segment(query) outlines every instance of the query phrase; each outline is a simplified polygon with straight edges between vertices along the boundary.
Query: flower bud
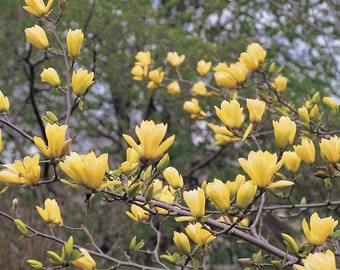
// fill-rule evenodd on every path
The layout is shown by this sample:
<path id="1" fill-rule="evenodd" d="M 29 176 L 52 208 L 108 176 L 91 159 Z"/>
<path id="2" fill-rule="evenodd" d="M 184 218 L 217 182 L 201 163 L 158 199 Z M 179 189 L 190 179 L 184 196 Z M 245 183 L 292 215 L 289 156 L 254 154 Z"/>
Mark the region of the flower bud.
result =
<path id="1" fill-rule="evenodd" d="M 50 67 L 51 68 L 44 68 L 41 74 L 40 75 L 42 82 L 46 82 L 47 83 L 54 87 L 55 87 L 59 86 L 61 82 L 58 74 L 55 69 Z"/>
<path id="2" fill-rule="evenodd" d="M 188 237 L 187 238 L 186 234 L 177 232 L 178 231 L 174 231 L 174 233 L 173 240 L 176 246 L 180 251 L 182 253 L 186 255 L 189 255 L 191 251 L 190 243 Z"/>
<path id="3" fill-rule="evenodd" d="M 177 81 L 173 81 L 175 82 L 171 82 L 167 87 L 167 90 L 169 94 L 176 95 L 181 93 L 181 89 L 179 83 Z"/>
<path id="4" fill-rule="evenodd" d="M 46 34 L 43 28 L 38 25 L 33 26 L 35 27 L 27 28 L 26 27 L 25 32 L 27 39 L 31 44 L 39 49 L 44 50 L 48 48 L 49 46 L 49 42 L 47 38 Z"/>
<path id="5" fill-rule="evenodd" d="M 183 178 L 178 172 L 176 168 L 172 167 L 168 167 L 163 171 L 163 175 L 167 182 L 172 188 L 177 189 L 181 189 L 183 186 Z"/>
<path id="6" fill-rule="evenodd" d="M 0 89 L 0 114 L 5 114 L 9 111 L 10 105 L 10 103 L 8 97 L 4 95 L 2 91 Z"/>
<path id="7" fill-rule="evenodd" d="M 203 60 L 201 60 L 197 62 L 197 64 L 196 69 L 200 76 L 206 76 L 209 72 L 211 68 L 212 63 L 211 62 L 207 62 Z"/>
<path id="8" fill-rule="evenodd" d="M 239 188 L 237 192 L 236 199 L 236 205 L 241 209 L 246 209 L 252 201 L 255 195 L 257 190 L 257 186 L 250 181 L 245 181 L 247 182 L 242 183 Z"/>
<path id="9" fill-rule="evenodd" d="M 69 29 L 69 30 L 66 37 L 67 44 L 69 55 L 73 58 L 74 58 L 79 55 L 81 46 L 83 42 L 84 38 L 84 36 L 83 32 L 79 29 L 73 30 Z"/>
<path id="10" fill-rule="evenodd" d="M 17 198 L 15 198 L 14 200 L 13 198 L 12 205 L 12 206 L 15 212 L 16 210 L 16 213 L 19 209 L 19 202 Z"/>

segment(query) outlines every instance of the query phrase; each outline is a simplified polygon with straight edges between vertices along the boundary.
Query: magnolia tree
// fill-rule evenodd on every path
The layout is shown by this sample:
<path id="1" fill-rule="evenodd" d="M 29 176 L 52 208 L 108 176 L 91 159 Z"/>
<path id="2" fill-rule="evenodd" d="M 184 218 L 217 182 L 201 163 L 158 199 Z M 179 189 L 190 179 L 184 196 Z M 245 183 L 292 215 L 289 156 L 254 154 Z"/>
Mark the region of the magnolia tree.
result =
<path id="1" fill-rule="evenodd" d="M 238 258 L 239 267 L 246 269 L 270 268 L 275 269 L 336 269 L 336 255 L 340 254 L 338 223 L 334 214 L 324 215 L 326 208 L 329 214 L 340 205 L 332 191 L 336 187 L 339 176 L 340 140 L 336 126 L 339 115 L 339 105 L 336 100 L 316 92 L 311 95 L 304 104 L 296 104 L 285 97 L 288 79 L 281 75 L 282 68 L 266 58 L 266 50 L 258 43 L 251 43 L 232 64 L 222 62 L 214 64 L 205 58 L 196 63 L 197 78 L 185 78 L 180 69 L 185 63 L 185 55 L 180 55 L 176 52 L 167 52 L 165 67 L 153 67 L 151 51 L 136 52 L 136 61 L 130 72 L 137 84 L 146 82 L 146 91 L 161 91 L 165 88 L 169 95 L 190 97 L 183 105 L 183 109 L 191 115 L 192 121 L 198 121 L 212 133 L 204 138 L 211 141 L 211 147 L 227 147 L 247 144 L 251 150 L 247 155 L 241 154 L 231 165 L 239 172 L 233 180 L 216 179 L 206 179 L 194 187 L 187 185 L 180 172 L 170 164 L 172 159 L 167 152 L 176 141 L 175 135 L 167 134 L 167 124 L 145 119 L 135 129 L 135 134 L 127 129 L 123 137 L 127 144 L 126 159 L 121 161 L 118 167 L 110 166 L 108 153 L 97 155 L 92 151 L 86 154 L 72 151 L 72 143 L 77 139 L 72 132 L 70 121 L 74 113 L 82 113 L 87 91 L 94 82 L 94 74 L 81 66 L 80 51 L 85 37 L 81 29 L 68 29 L 65 41 L 61 33 L 66 30 L 57 27 L 67 9 L 63 0 L 52 10 L 53 0 L 46 4 L 41 0 L 26 0 L 25 11 L 39 18 L 41 24 L 25 29 L 27 40 L 36 50 L 59 57 L 64 62 L 64 70 L 57 71 L 53 67 L 45 68 L 40 75 L 41 80 L 57 90 L 65 100 L 65 118 L 54 115 L 52 106 L 42 118 L 45 123 L 45 134 L 42 138 L 28 134 L 11 120 L 10 102 L 5 89 L 0 94 L 1 123 L 14 130 L 35 146 L 37 150 L 35 154 L 2 166 L 0 173 L 1 196 L 5 198 L 9 188 L 18 189 L 29 186 L 35 189 L 54 184 L 67 186 L 74 193 L 86 191 L 85 205 L 88 211 L 96 211 L 88 206 L 98 193 L 103 203 L 129 205 L 125 220 L 141 224 L 151 229 L 156 239 L 150 244 L 140 235 L 131 234 L 128 250 L 121 250 L 123 257 L 117 258 L 106 253 L 100 248 L 84 220 L 81 227 L 65 224 L 62 217 L 68 212 L 58 206 L 59 197 L 44 197 L 44 206 L 32 206 L 32 215 L 38 215 L 50 230 L 50 234 L 32 226 L 20 216 L 20 203 L 18 199 L 13 200 L 14 216 L 1 210 L 0 215 L 13 223 L 23 238 L 32 241 L 37 237 L 60 244 L 59 249 L 49 250 L 39 258 L 24 258 L 33 269 L 64 269 L 74 267 L 84 269 L 208 269 L 215 242 L 222 248 L 226 239 L 235 238 L 238 245 L 255 246 L 259 251 Z M 264 229 L 263 217 L 274 211 L 296 226 L 294 234 L 280 230 L 280 244 L 272 241 L 271 236 Z M 308 181 L 314 177 L 322 181 L 327 197 L 321 198 Z M 87 238 L 88 245 L 83 246 L 76 242 L 75 234 L 80 233 Z M 139 254 L 150 257 L 150 265 L 141 265 L 137 259 Z M 42 176 L 41 167 L 47 164 L 52 168 L 51 176 Z M 69 236 L 65 239 L 58 235 L 60 230 L 66 231 Z M 53 49 L 50 45 L 50 39 L 54 39 L 59 46 Z M 172 241 L 164 249 L 164 238 Z M 176 78 L 167 76 L 174 70 Z M 307 219 L 302 217 L 302 213 L 307 213 Z M 183 94 L 183 88 L 191 90 Z"/>

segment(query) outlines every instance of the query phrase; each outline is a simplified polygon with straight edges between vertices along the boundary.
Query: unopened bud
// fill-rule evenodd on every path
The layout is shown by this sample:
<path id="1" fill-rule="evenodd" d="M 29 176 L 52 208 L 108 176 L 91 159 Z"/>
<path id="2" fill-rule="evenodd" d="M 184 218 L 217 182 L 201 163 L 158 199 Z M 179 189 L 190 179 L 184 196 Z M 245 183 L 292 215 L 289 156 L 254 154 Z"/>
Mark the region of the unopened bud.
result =
<path id="1" fill-rule="evenodd" d="M 167 169 L 170 160 L 169 155 L 166 153 L 161 159 L 158 163 L 157 166 L 157 171 L 162 172 L 166 167 Z"/>
<path id="2" fill-rule="evenodd" d="M 14 200 L 13 198 L 12 205 L 12 206 L 15 212 L 17 212 L 19 208 L 19 202 L 17 198 L 15 198 Z"/>
<path id="3" fill-rule="evenodd" d="M 16 225 L 18 229 L 24 237 L 28 232 L 28 230 L 25 224 L 19 219 L 15 219 L 13 220 Z"/>

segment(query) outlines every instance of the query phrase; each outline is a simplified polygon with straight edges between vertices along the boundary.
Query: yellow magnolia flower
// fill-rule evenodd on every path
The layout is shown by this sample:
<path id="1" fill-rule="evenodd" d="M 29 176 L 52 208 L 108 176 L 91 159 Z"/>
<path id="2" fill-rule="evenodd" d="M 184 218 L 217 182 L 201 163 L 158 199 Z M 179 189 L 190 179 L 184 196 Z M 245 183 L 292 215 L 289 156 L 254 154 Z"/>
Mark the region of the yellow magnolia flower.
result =
<path id="1" fill-rule="evenodd" d="M 130 147 L 126 149 L 126 155 L 127 157 L 125 162 L 121 163 L 120 168 L 121 169 L 123 173 L 132 171 L 133 170 L 138 166 L 139 159 L 140 157 L 136 150 Z"/>
<path id="2" fill-rule="evenodd" d="M 31 185 L 37 184 L 40 179 L 40 174 L 41 168 L 39 164 L 39 154 L 37 154 L 32 157 L 28 156 L 24 157 L 23 161 L 16 160 L 11 164 L 5 164 L 2 166 L 6 169 L 0 171 L 0 182 L 8 184 Z"/>
<path id="3" fill-rule="evenodd" d="M 206 187 L 206 191 L 207 195 L 216 208 L 223 212 L 227 210 L 229 208 L 230 204 L 230 199 L 229 190 L 225 183 L 218 179 L 214 179 L 214 181 L 210 183 L 208 183 Z"/>
<path id="4" fill-rule="evenodd" d="M 45 82 L 49 84 L 54 87 L 55 87 L 59 86 L 61 82 L 58 74 L 56 70 L 55 69 L 50 67 L 51 68 L 44 68 L 41 74 L 40 75 L 42 82 Z"/>
<path id="5" fill-rule="evenodd" d="M 235 142 L 240 140 L 240 138 L 234 136 L 233 133 L 224 126 L 220 126 L 209 123 L 208 122 L 208 126 L 215 134 L 214 138 L 215 138 L 216 145 L 221 145 L 228 144 L 232 142 Z"/>
<path id="6" fill-rule="evenodd" d="M 179 173 L 176 168 L 172 167 L 168 167 L 163 171 L 163 175 L 165 179 L 170 186 L 175 189 L 179 189 L 183 187 L 183 178 Z"/>
<path id="7" fill-rule="evenodd" d="M 206 245 L 212 242 L 216 237 L 208 230 L 203 228 L 201 223 L 191 223 L 186 226 L 185 231 L 189 238 L 197 244 L 206 244 Z"/>
<path id="8" fill-rule="evenodd" d="M 83 256 L 73 261 L 72 264 L 82 269 L 83 270 L 95 270 L 96 268 L 96 263 L 87 250 L 83 248 L 79 248 L 79 249 Z"/>
<path id="9" fill-rule="evenodd" d="M 35 16 L 40 17 L 48 13 L 54 1 L 55 0 L 49 0 L 47 4 L 48 5 L 45 5 L 43 0 L 25 0 L 25 2 L 27 6 L 23 6 L 24 9 L 31 14 Z"/>
<path id="10" fill-rule="evenodd" d="M 191 118 L 196 119 L 202 119 L 206 118 L 207 115 L 206 114 L 201 108 L 197 99 L 195 98 L 193 98 L 189 101 L 184 102 L 183 107 L 183 109 L 191 114 Z"/>
<path id="11" fill-rule="evenodd" d="M 339 108 L 339 104 L 333 99 L 329 97 L 323 97 L 322 102 L 323 100 L 323 103 L 327 105 L 327 106 L 333 110 L 338 110 Z"/>
<path id="12" fill-rule="evenodd" d="M 234 181 L 229 181 L 229 179 L 226 183 L 226 185 L 229 191 L 231 201 L 232 200 L 233 200 L 237 194 L 239 188 L 246 180 L 245 176 L 241 174 L 238 174 L 235 179 Z"/>
<path id="13" fill-rule="evenodd" d="M 318 214 L 315 212 L 311 215 L 310 220 L 310 225 L 308 226 L 306 219 L 303 219 L 302 223 L 302 227 L 305 235 L 309 243 L 316 246 L 322 245 L 326 240 L 329 235 L 332 234 L 334 229 L 338 223 L 338 221 L 335 221 L 332 216 L 330 216 L 326 218 L 320 218 Z"/>
<path id="14" fill-rule="evenodd" d="M 155 160 L 161 157 L 166 150 L 171 146 L 175 138 L 175 134 L 171 136 L 164 141 L 163 140 L 167 130 L 167 124 L 159 123 L 161 124 L 156 124 L 151 120 L 149 121 L 143 121 L 140 125 L 135 127 L 135 132 L 139 140 L 140 144 L 137 144 L 133 138 L 127 134 L 123 134 L 124 139 L 129 145 L 131 147 L 136 150 L 137 153 L 143 158 L 147 160 Z"/>
<path id="15" fill-rule="evenodd" d="M 148 83 L 147 88 L 150 89 L 154 89 L 160 86 L 164 78 L 165 73 L 164 72 L 161 68 L 157 68 L 159 69 L 155 69 L 151 71 L 150 71 L 148 76 L 151 81 Z"/>
<path id="16" fill-rule="evenodd" d="M 130 208 L 130 211 L 125 211 L 126 215 L 134 221 L 140 223 L 144 223 L 148 220 L 149 216 L 148 212 L 141 207 L 134 204 L 132 204 Z"/>
<path id="17" fill-rule="evenodd" d="M 169 94 L 171 94 L 176 95 L 181 93 L 181 89 L 179 83 L 176 81 L 171 82 L 167 87 L 167 90 Z"/>
<path id="18" fill-rule="evenodd" d="M 34 142 L 43 155 L 50 159 L 58 158 L 64 156 L 67 152 L 70 145 L 72 141 L 72 139 L 65 141 L 66 131 L 68 127 L 69 126 L 65 125 L 60 126 L 56 124 L 51 125 L 53 124 L 48 123 L 45 128 L 45 131 L 47 139 L 47 145 L 45 145 L 45 143 L 43 139 L 39 137 L 35 136 L 34 137 Z"/>
<path id="19" fill-rule="evenodd" d="M 85 186 L 86 188 L 94 190 L 98 189 L 101 185 L 108 167 L 108 154 L 106 153 L 101 155 L 97 158 L 94 152 L 91 152 L 86 155 L 81 155 L 75 152 L 71 152 L 69 156 L 66 156 L 64 160 L 59 163 L 61 170 L 65 172 L 77 185 Z"/>
<path id="20" fill-rule="evenodd" d="M 66 37 L 67 46 L 69 55 L 74 58 L 79 55 L 81 46 L 83 42 L 84 38 L 84 34 L 83 34 L 82 30 L 78 29 L 73 30 L 69 29 L 69 30 Z"/>
<path id="21" fill-rule="evenodd" d="M 300 118 L 303 122 L 308 123 L 310 122 L 310 118 L 309 113 L 307 107 L 303 106 L 303 107 L 298 108 L 298 114 Z"/>
<path id="22" fill-rule="evenodd" d="M 259 66 L 259 62 L 256 56 L 256 55 L 248 53 L 249 52 L 242 52 L 238 60 L 246 65 L 247 68 L 251 70 L 257 70 L 258 66 Z"/>
<path id="23" fill-rule="evenodd" d="M 177 232 L 178 231 L 174 231 L 174 233 L 173 240 L 176 246 L 182 254 L 189 255 L 191 251 L 191 248 L 189 240 L 186 234 Z"/>
<path id="24" fill-rule="evenodd" d="M 274 79 L 274 82 L 270 85 L 276 89 L 276 91 L 280 93 L 285 91 L 287 85 L 288 79 L 285 77 L 280 75 L 278 76 Z"/>
<path id="25" fill-rule="evenodd" d="M 251 181 L 247 181 L 243 183 L 242 183 L 239 188 L 237 192 L 236 199 L 236 205 L 241 209 L 246 209 L 252 201 L 256 194 L 257 190 L 257 186 Z"/>
<path id="26" fill-rule="evenodd" d="M 208 94 L 207 90 L 204 83 L 201 81 L 198 82 L 193 85 L 192 94 L 194 96 L 198 95 L 205 96 Z"/>
<path id="27" fill-rule="evenodd" d="M 261 122 L 263 114 L 265 110 L 266 103 L 263 101 L 256 99 L 247 99 L 246 101 L 249 114 L 250 122 L 254 124 L 259 124 L 257 123 Z"/>
<path id="28" fill-rule="evenodd" d="M 151 59 L 151 55 L 150 51 L 144 52 L 141 51 L 139 52 L 135 55 L 135 59 L 136 59 L 135 65 L 144 66 L 142 67 L 147 66 L 149 66 L 150 65 L 152 61 Z"/>
<path id="29" fill-rule="evenodd" d="M 8 97 L 4 95 L 2 91 L 0 89 L 0 112 L 1 114 L 5 114 L 9 111 L 10 105 L 10 103 Z"/>
<path id="30" fill-rule="evenodd" d="M 174 203 L 175 197 L 170 190 L 172 189 L 167 185 L 162 188 L 164 189 L 161 189 L 161 193 L 155 195 L 155 199 L 156 198 L 159 200 L 167 203 L 170 204 Z M 162 213 L 166 213 L 170 211 L 168 210 L 160 207 L 156 207 L 157 211 Z"/>
<path id="31" fill-rule="evenodd" d="M 304 266 L 294 264 L 295 269 L 298 270 L 336 270 L 336 261 L 334 253 L 330 250 L 327 250 L 326 253 L 319 252 L 313 253 L 315 254 L 309 253 L 308 256 L 304 259 L 302 259 Z"/>
<path id="32" fill-rule="evenodd" d="M 147 66 L 143 66 L 135 65 L 131 70 L 131 72 L 129 72 L 133 75 L 133 79 L 138 81 L 142 81 L 143 79 L 147 77 L 148 69 L 148 67 Z"/>
<path id="33" fill-rule="evenodd" d="M 78 96 L 83 96 L 88 88 L 94 83 L 94 72 L 90 72 L 90 73 L 86 70 L 81 68 L 77 70 L 79 71 L 73 71 L 72 78 L 72 84 L 73 92 Z"/>
<path id="34" fill-rule="evenodd" d="M 315 162 L 315 147 L 312 141 L 306 138 L 303 138 L 301 142 L 301 145 L 297 145 L 293 146 L 294 150 L 296 153 L 302 160 L 304 162 L 307 164 L 311 164 Z"/>
<path id="35" fill-rule="evenodd" d="M 283 154 L 282 158 L 284 163 L 284 166 L 288 171 L 295 172 L 299 169 L 301 161 L 301 158 L 295 153 L 297 152 L 291 151 L 285 151 Z"/>
<path id="36" fill-rule="evenodd" d="M 205 208 L 205 195 L 204 190 L 198 187 L 197 189 L 189 191 L 184 191 L 183 193 L 183 197 L 185 202 L 190 210 L 191 214 L 196 218 L 200 218 L 204 216 Z"/>
<path id="37" fill-rule="evenodd" d="M 248 69 L 252 70 L 256 70 L 258 67 L 260 62 L 263 62 L 266 56 L 266 52 L 262 47 L 262 46 L 257 43 L 253 43 L 249 45 L 248 46 L 246 52 L 241 53 L 239 60 L 239 61 L 244 63 Z"/>
<path id="38" fill-rule="evenodd" d="M 290 120 L 290 118 L 285 116 L 281 116 L 279 120 L 280 121 L 274 121 L 274 119 L 272 123 L 274 128 L 274 134 L 277 145 L 282 149 L 286 147 L 288 144 L 292 144 L 294 140 L 296 132 L 296 125 L 294 121 Z"/>
<path id="39" fill-rule="evenodd" d="M 215 105 L 216 114 L 218 117 L 223 123 L 225 125 L 230 129 L 233 129 L 238 128 L 242 125 L 244 121 L 243 108 L 242 108 L 237 100 L 232 100 L 229 102 L 225 100 L 223 100 L 221 104 L 221 108 L 216 107 Z"/>
<path id="40" fill-rule="evenodd" d="M 63 223 L 61 215 L 59 206 L 55 199 L 51 200 L 50 198 L 47 198 L 44 203 L 45 209 L 42 208 L 38 206 L 36 206 L 36 208 L 38 212 L 41 217 L 46 223 L 50 223 L 52 225 L 62 225 Z"/>
<path id="41" fill-rule="evenodd" d="M 230 66 L 228 70 L 228 73 L 239 83 L 241 83 L 245 81 L 249 72 L 249 70 L 244 63 L 239 61 L 233 64 L 230 64 Z"/>
<path id="42" fill-rule="evenodd" d="M 211 68 L 212 64 L 212 62 L 207 62 L 203 60 L 201 60 L 197 62 L 197 64 L 196 69 L 200 76 L 206 76 L 209 72 Z"/>
<path id="43" fill-rule="evenodd" d="M 227 72 L 228 70 L 228 66 L 225 62 L 221 62 L 219 63 L 213 68 L 215 72 L 223 71 Z"/>
<path id="44" fill-rule="evenodd" d="M 232 89 L 236 87 L 237 83 L 236 79 L 227 71 L 222 70 L 220 71 L 215 71 L 214 76 L 215 81 L 218 86 L 225 87 L 229 89 Z"/>
<path id="45" fill-rule="evenodd" d="M 338 162 L 340 158 L 340 137 L 339 137 L 335 135 L 328 139 L 322 138 L 319 144 L 320 149 L 322 158 L 329 162 L 334 163 Z"/>
<path id="46" fill-rule="evenodd" d="M 267 151 L 264 152 L 260 150 L 256 152 L 251 151 L 248 156 L 248 160 L 241 158 L 238 159 L 239 163 L 243 169 L 249 176 L 252 182 L 256 185 L 260 187 L 271 188 L 287 186 L 293 185 L 293 182 L 289 181 L 285 181 L 283 180 L 273 183 L 274 174 L 280 169 L 283 163 L 283 159 L 277 162 L 277 157 L 276 153 L 272 154 Z"/>
<path id="47" fill-rule="evenodd" d="M 168 52 L 167 56 L 166 60 L 167 59 L 170 64 L 174 67 L 178 68 L 184 61 L 185 60 L 185 56 L 183 53 L 180 57 L 177 52 Z"/>
<path id="48" fill-rule="evenodd" d="M 251 43 L 251 44 L 247 46 L 247 48 L 246 52 L 250 54 L 255 55 L 257 60 L 260 62 L 263 62 L 265 58 L 267 53 L 260 44 L 256 43 Z"/>
<path id="49" fill-rule="evenodd" d="M 44 50 L 48 48 L 49 46 L 49 42 L 47 38 L 46 34 L 43 28 L 38 25 L 33 26 L 35 27 L 27 28 L 26 27 L 25 32 L 27 39 L 31 44 L 39 49 Z"/>

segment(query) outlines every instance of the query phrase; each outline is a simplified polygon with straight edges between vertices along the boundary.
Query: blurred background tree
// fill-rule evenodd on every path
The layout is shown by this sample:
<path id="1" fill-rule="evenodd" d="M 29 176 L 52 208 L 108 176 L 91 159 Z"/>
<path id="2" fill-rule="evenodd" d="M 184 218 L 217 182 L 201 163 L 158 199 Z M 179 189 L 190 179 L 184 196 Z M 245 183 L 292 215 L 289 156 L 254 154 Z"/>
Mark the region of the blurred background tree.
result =
<path id="1" fill-rule="evenodd" d="M 124 161 L 126 145 L 123 141 L 121 135 L 130 131 L 143 119 L 153 119 L 158 122 L 166 122 L 169 126 L 169 134 L 176 134 L 176 142 L 170 149 L 171 162 L 180 171 L 188 185 L 196 185 L 205 179 L 219 178 L 225 180 L 234 178 L 238 171 L 231 162 L 254 146 L 249 144 L 241 146 L 237 144 L 224 147 L 215 147 L 212 135 L 204 122 L 192 120 L 182 108 L 184 101 L 190 98 L 191 84 L 181 84 L 182 94 L 178 96 L 168 95 L 165 87 L 155 90 L 147 90 L 145 82 L 133 81 L 130 72 L 135 60 L 134 55 L 139 51 L 151 50 L 154 68 L 161 66 L 170 70 L 170 65 L 164 61 L 168 51 L 175 51 L 186 56 L 185 65 L 180 69 L 186 78 L 196 78 L 195 64 L 201 59 L 212 61 L 214 65 L 223 61 L 228 63 L 236 61 L 240 53 L 250 42 L 260 42 L 268 51 L 268 59 L 284 66 L 283 75 L 290 78 L 286 95 L 297 104 L 302 104 L 317 91 L 339 97 L 340 60 L 339 56 L 340 6 L 337 0 L 319 1 L 315 0 L 297 1 L 245 1 L 143 0 L 116 1 L 76 0 L 69 2 L 64 16 L 58 27 L 66 35 L 69 28 L 81 28 L 85 34 L 85 41 L 80 64 L 96 72 L 95 83 L 85 97 L 84 112 L 75 111 L 70 124 L 77 136 L 73 149 L 85 154 L 88 150 L 104 151 L 110 154 L 110 163 L 112 167 Z M 43 132 L 41 117 L 50 107 L 57 108 L 53 112 L 60 118 L 64 117 L 65 104 L 59 93 L 40 81 L 40 72 L 52 64 L 56 69 L 64 64 L 57 58 L 45 55 L 30 48 L 23 33 L 24 28 L 40 23 L 37 19 L 27 15 L 16 1 L 4 0 L 0 4 L 0 67 L 1 72 L 0 87 L 13 101 L 9 118 L 29 134 L 41 136 Z M 118 246 L 126 244 L 126 239 L 120 233 L 129 224 L 116 221 L 126 219 L 121 208 L 104 205 L 98 211 L 89 216 L 89 222 L 97 220 L 100 215 L 114 213 L 111 224 L 93 222 L 93 228 L 99 241 L 111 252 L 119 254 Z M 20 198 L 23 215 L 28 217 L 34 214 L 23 211 L 33 205 L 42 204 L 45 192 L 64 197 L 64 209 L 74 214 L 70 219 L 81 219 L 83 214 L 78 211 L 84 198 L 73 198 L 69 190 L 54 186 L 34 190 L 29 194 L 19 189 L 11 189 L 12 196 Z M 36 151 L 21 136 L 3 126 L 5 151 L 1 158 L 4 163 Z M 10 237 L 4 233 L 13 224 L 6 224 L 0 235 L 0 266 L 11 265 L 16 252 L 26 245 L 15 240 L 15 232 Z M 233 264 L 235 256 L 232 251 L 228 257 L 215 252 L 211 264 Z M 211 98 L 204 105 L 213 112 L 213 105 L 219 105 L 217 99 Z M 11 208 L 11 203 L 0 196 L 0 208 Z M 29 254 L 33 258 L 38 244 L 34 243 Z M 170 73 L 175 78 L 176 72 Z"/>

